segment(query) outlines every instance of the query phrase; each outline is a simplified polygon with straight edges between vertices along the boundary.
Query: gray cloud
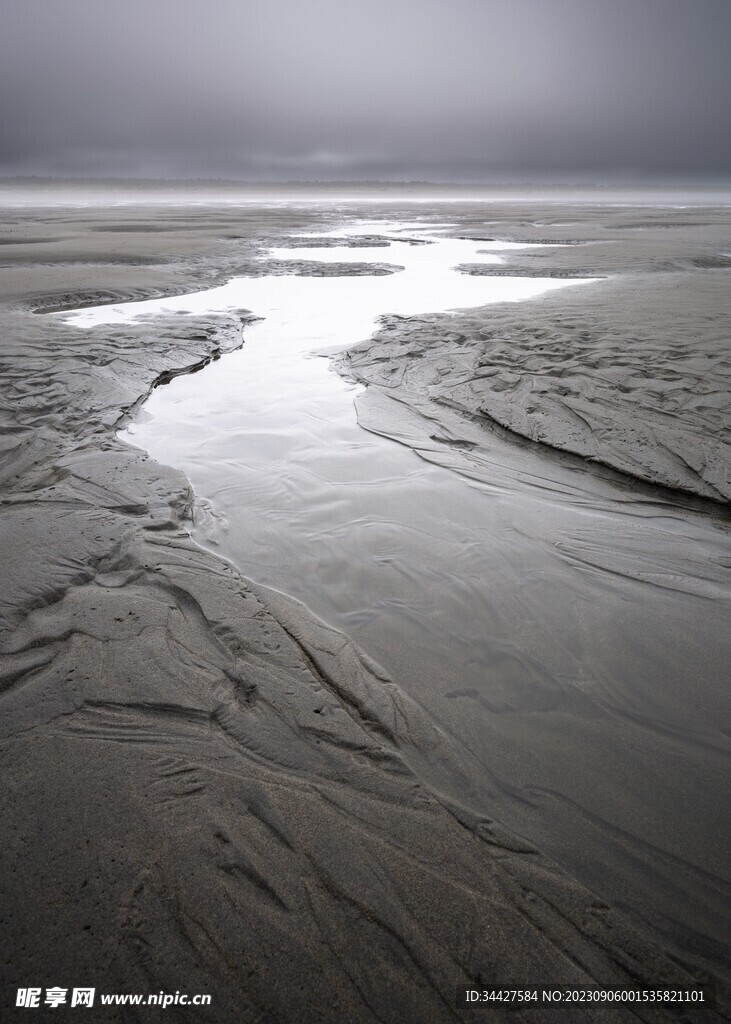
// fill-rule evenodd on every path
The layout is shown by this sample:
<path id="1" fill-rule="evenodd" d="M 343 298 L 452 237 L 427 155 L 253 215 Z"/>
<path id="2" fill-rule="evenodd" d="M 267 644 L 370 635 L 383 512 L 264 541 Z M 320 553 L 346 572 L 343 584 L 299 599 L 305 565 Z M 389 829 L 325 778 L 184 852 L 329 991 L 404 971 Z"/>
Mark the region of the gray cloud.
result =
<path id="1" fill-rule="evenodd" d="M 417 178 L 447 180 L 649 177 L 731 177 L 731 95 L 728 54 L 731 6 L 727 0 L 416 0 L 89 0 L 4 0 L 0 52 L 1 137 L 0 173 L 292 179 Z"/>

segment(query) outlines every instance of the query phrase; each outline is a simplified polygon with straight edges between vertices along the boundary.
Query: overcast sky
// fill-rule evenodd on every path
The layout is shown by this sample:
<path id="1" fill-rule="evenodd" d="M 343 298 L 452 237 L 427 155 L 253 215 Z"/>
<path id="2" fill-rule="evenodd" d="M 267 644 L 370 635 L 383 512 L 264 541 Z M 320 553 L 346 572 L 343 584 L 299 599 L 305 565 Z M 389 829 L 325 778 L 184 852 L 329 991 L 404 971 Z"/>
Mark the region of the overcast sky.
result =
<path id="1" fill-rule="evenodd" d="M 409 179 L 450 181 L 731 179 L 731 0 L 3 0 L 0 27 L 0 174 L 231 178 L 253 180 Z"/>

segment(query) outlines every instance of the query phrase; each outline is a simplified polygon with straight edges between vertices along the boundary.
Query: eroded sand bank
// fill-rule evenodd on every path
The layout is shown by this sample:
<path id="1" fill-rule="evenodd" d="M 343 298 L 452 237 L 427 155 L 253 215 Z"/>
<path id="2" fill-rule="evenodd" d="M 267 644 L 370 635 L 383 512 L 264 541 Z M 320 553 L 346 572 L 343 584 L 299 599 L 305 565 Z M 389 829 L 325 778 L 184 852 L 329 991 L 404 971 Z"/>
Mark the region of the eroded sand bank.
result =
<path id="1" fill-rule="evenodd" d="M 87 334 L 29 310 L 187 290 L 242 272 L 265 242 L 334 218 L 330 211 L 276 209 L 17 212 L 6 221 L 3 322 L 3 747 L 7 802 L 3 871 L 7 991 L 22 983 L 54 984 L 78 977 L 107 991 L 211 991 L 217 1020 L 292 1020 L 351 1020 L 431 1021 L 466 1018 L 454 1003 L 456 985 L 489 979 L 688 986 L 694 967 L 723 963 L 724 934 L 707 935 L 668 950 L 498 821 L 475 815 L 430 784 L 428 765 L 443 764 L 454 781 L 466 769 L 439 723 L 345 637 L 287 598 L 248 584 L 235 570 L 193 544 L 181 524 L 192 500 L 186 479 L 117 441 L 115 431 L 159 378 L 237 347 L 247 316 L 157 321 Z M 653 252 L 663 229 L 671 254 L 708 252 L 721 214 L 713 210 L 689 237 L 664 227 L 628 252 Z M 465 223 L 499 219 L 506 239 L 528 231 L 522 208 L 460 213 Z M 436 381 L 452 379 L 455 338 L 440 336 L 446 370 Z M 388 392 L 432 402 L 419 379 L 398 392 L 389 379 Z M 692 388 L 691 433 L 711 414 Z M 371 347 L 351 357 L 351 370 L 369 377 Z M 561 211 L 595 233 L 596 212 Z M 673 1019 L 662 1008 L 642 1007 L 638 1019 Z M 530 317 L 555 316 L 547 299 L 531 306 Z M 579 228 L 550 225 L 558 241 Z M 590 1019 L 621 1019 L 616 1010 L 601 1010 Z M 388 354 L 397 375 L 411 365 Z M 694 1019 L 717 1019 L 713 1011 L 693 1011 Z"/>

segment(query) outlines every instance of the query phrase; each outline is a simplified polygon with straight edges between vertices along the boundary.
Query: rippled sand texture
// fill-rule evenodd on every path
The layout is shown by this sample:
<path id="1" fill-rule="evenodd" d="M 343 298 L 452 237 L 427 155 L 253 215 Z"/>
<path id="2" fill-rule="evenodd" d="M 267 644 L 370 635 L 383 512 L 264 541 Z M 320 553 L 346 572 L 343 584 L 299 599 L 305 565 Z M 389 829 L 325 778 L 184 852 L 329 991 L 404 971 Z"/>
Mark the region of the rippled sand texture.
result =
<path id="1" fill-rule="evenodd" d="M 489 814 L 538 845 L 598 891 L 668 937 L 682 928 L 715 959 L 714 935 L 724 933 L 726 816 L 718 811 L 727 786 L 724 717 L 729 541 L 718 516 L 693 517 L 671 497 L 534 445 L 528 448 L 451 409 L 420 384 L 438 369 L 464 379 L 464 339 L 454 329 L 466 319 L 479 326 L 495 307 L 437 317 L 386 316 L 387 327 L 340 363 L 347 370 L 376 367 L 365 394 L 342 384 L 310 350 L 371 333 L 376 311 L 475 301 L 549 287 L 552 279 L 464 280 L 449 268 L 475 242 L 450 240 L 447 225 L 428 230 L 393 219 L 381 224 L 347 222 L 340 235 L 307 237 L 267 255 L 283 260 L 310 247 L 309 259 L 367 262 L 369 249 L 407 269 L 384 281 L 239 280 L 221 289 L 174 301 L 184 308 L 214 309 L 249 302 L 265 319 L 247 330 L 245 346 L 232 357 L 155 393 L 129 437 L 161 461 L 181 467 L 209 506 L 195 534 L 258 581 L 292 594 L 362 644 L 447 731 L 463 770 L 454 778 L 434 759 L 420 768 L 440 792 Z M 87 325 L 172 307 L 160 301 L 80 311 L 72 321 Z M 520 254 L 508 247 L 477 254 L 489 269 Z M 573 284 L 555 295 L 576 301 L 588 286 Z M 503 306 L 526 314 L 547 300 Z M 352 414 L 352 397 L 371 436 L 358 429 Z M 393 446 L 376 434 L 397 437 L 405 446 Z M 428 335 L 421 321 L 437 324 Z"/>
<path id="2" fill-rule="evenodd" d="M 82 330 L 31 311 L 194 291 L 246 272 L 266 246 L 285 245 L 293 231 L 334 229 L 343 216 L 372 216 L 373 210 L 341 202 L 333 207 L 132 207 L 11 211 L 1 231 L 2 287 L 0 696 L 3 718 L 2 972 L 4 1001 L 22 984 L 95 984 L 104 991 L 211 991 L 216 1021 L 437 1021 L 470 1018 L 453 1004 L 456 986 L 493 980 L 689 986 L 697 969 L 721 976 L 728 960 L 724 801 L 715 798 L 728 767 L 725 634 L 727 533 L 713 505 L 670 495 L 490 432 L 417 388 L 369 387 L 358 400 L 363 425 L 396 436 L 427 475 L 415 474 L 419 497 L 437 472 L 487 504 L 486 532 L 463 546 L 453 592 L 471 605 L 470 552 L 485 551 L 496 572 L 473 683 L 440 689 L 434 645 L 408 649 L 355 615 L 351 638 L 281 593 L 249 583 L 238 570 L 192 542 L 183 526 L 193 501 L 187 480 L 116 437 L 154 385 L 217 356 L 220 368 L 251 330 L 246 309 Z M 533 235 L 610 235 L 638 212 L 452 203 L 420 212 L 429 220 L 457 219 L 465 235 L 481 224 L 510 241 Z M 615 269 L 648 253 L 672 260 L 718 249 L 723 213 L 693 211 L 696 227 L 659 229 L 613 246 Z M 551 794 L 531 777 L 523 752 L 533 746 L 535 774 L 550 770 L 607 806 L 601 818 L 571 814 L 567 785 Z M 577 880 L 584 848 L 607 852 L 608 889 L 645 882 L 648 896 L 638 912 L 600 894 L 607 883 L 594 853 L 589 882 Z M 644 654 L 624 637 L 645 605 L 654 630 Z M 663 1007 L 646 1006 L 633 1015 L 642 1020 L 675 1020 Z M 432 623 L 449 665 L 451 626 Z M 518 570 L 524 583 L 520 602 L 504 588 Z M 414 217 L 397 199 L 377 216 Z M 643 798 L 657 794 L 657 818 L 644 821 Z M 287 593 L 302 591 L 310 552 L 303 551 L 302 571 Z M 667 813 L 665 792 L 683 795 L 677 816 Z M 671 271 L 700 282 L 722 270 Z M 628 1019 L 616 1010 L 599 1010 L 592 1020 Z M 540 318 L 553 300 L 542 297 L 529 305 Z M 693 1012 L 693 1020 L 722 1019 L 710 1008 Z M 692 923 L 676 913 L 685 893 Z M 518 1010 L 505 1019 L 544 1019 Z M 419 674 L 431 684 L 410 693 Z"/>
<path id="3" fill-rule="evenodd" d="M 629 211 L 621 209 L 594 211 L 599 222 L 593 240 L 587 239 L 585 220 L 524 225 L 522 235 L 529 241 L 539 238 L 572 242 L 567 247 L 532 250 L 530 254 L 508 253 L 503 267 L 467 265 L 464 272 L 611 278 L 592 288 L 560 293 L 532 306 L 494 308 L 488 313 L 389 325 L 377 338 L 351 353 L 348 361 L 360 378 L 384 386 L 412 390 L 465 413 L 487 417 L 525 437 L 591 458 L 641 478 L 726 502 L 730 496 L 731 380 L 729 274 L 731 267 L 731 228 L 728 211 Z M 481 225 L 471 236 L 491 235 Z"/>

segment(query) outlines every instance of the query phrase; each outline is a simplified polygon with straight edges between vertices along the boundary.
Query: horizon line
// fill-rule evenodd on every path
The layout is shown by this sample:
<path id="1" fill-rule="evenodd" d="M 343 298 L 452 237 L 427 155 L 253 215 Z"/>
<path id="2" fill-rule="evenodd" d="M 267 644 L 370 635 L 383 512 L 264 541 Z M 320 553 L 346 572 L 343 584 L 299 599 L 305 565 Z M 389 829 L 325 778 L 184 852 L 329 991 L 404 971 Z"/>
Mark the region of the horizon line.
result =
<path id="1" fill-rule="evenodd" d="M 94 176 L 33 174 L 27 175 L 5 174 L 0 170 L 0 183 L 36 184 L 47 183 L 124 185 L 211 186 L 228 186 L 257 188 L 306 186 L 329 187 L 431 187 L 465 189 L 485 188 L 562 188 L 618 189 L 639 188 L 645 189 L 660 188 L 731 188 L 731 176 L 728 180 L 688 179 L 643 179 L 615 181 L 551 180 L 452 181 L 423 179 L 346 179 L 336 180 L 310 179 L 291 179 L 253 180 L 211 177 L 182 178 L 105 175 Z"/>

